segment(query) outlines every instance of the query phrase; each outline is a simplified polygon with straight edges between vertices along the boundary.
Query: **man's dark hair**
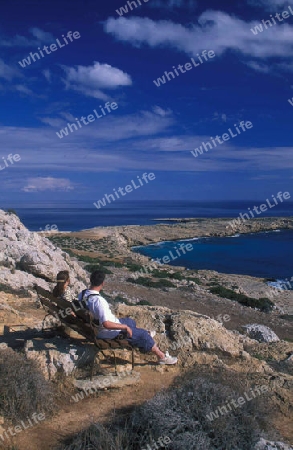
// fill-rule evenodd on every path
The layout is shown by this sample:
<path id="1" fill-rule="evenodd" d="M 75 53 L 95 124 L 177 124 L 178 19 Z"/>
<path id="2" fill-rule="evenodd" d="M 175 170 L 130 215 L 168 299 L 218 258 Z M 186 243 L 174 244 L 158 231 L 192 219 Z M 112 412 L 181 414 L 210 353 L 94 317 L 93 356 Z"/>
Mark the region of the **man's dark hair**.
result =
<path id="1" fill-rule="evenodd" d="M 92 286 L 99 286 L 104 282 L 105 278 L 105 273 L 101 271 L 97 270 L 91 274 L 90 281 Z"/>

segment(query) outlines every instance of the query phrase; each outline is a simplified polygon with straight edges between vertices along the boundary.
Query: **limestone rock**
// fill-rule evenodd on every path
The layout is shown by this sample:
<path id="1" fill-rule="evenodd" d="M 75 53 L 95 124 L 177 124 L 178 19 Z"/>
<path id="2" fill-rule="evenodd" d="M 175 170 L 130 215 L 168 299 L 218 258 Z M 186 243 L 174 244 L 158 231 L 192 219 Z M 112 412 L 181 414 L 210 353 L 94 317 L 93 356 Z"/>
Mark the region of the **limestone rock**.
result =
<path id="1" fill-rule="evenodd" d="M 88 275 L 78 263 L 74 261 L 64 252 L 53 244 L 50 240 L 30 231 L 24 226 L 16 215 L 7 213 L 0 209 L 0 283 L 10 286 L 13 290 L 28 289 L 32 289 L 33 285 L 37 284 L 48 290 L 52 290 L 57 273 L 61 270 L 69 270 L 72 284 L 72 289 L 76 294 L 86 287 L 88 280 Z"/>
<path id="2" fill-rule="evenodd" d="M 180 364 L 186 367 L 191 367 L 194 363 L 195 353 L 199 351 L 206 351 L 221 355 L 225 355 L 242 358 L 246 355 L 244 347 L 244 343 L 253 342 L 240 335 L 229 331 L 217 321 L 206 316 L 190 311 L 173 311 L 165 307 L 145 306 L 128 306 L 124 304 L 118 304 L 116 308 L 116 314 L 120 317 L 125 317 L 129 316 L 137 321 L 137 326 L 148 330 L 155 330 L 157 333 L 154 339 L 163 351 L 167 351 L 178 356 Z"/>
<path id="3" fill-rule="evenodd" d="M 104 376 L 99 376 L 93 377 L 93 380 L 74 380 L 74 385 L 79 389 L 84 391 L 86 395 L 92 394 L 100 390 L 111 388 L 117 389 L 125 386 L 136 385 L 140 380 L 140 373 L 135 371 L 131 372 L 131 373 L 122 372 L 117 375 L 112 375 L 112 374 Z"/>
<path id="4" fill-rule="evenodd" d="M 263 325 L 255 324 L 250 324 L 243 327 L 246 331 L 247 335 L 252 339 L 254 339 L 260 342 L 265 342 L 267 343 L 272 342 L 276 342 L 280 340 L 276 334 L 269 328 Z"/>
<path id="5" fill-rule="evenodd" d="M 46 379 L 54 379 L 57 373 L 58 372 L 62 372 L 67 376 L 73 373 L 76 368 L 82 367 L 92 362 L 95 354 L 95 349 L 89 345 L 80 345 L 69 343 L 71 342 L 57 337 L 47 341 L 43 340 L 33 339 L 26 342 L 25 347 L 25 353 L 28 359 L 32 359 L 36 361 L 41 369 Z"/>

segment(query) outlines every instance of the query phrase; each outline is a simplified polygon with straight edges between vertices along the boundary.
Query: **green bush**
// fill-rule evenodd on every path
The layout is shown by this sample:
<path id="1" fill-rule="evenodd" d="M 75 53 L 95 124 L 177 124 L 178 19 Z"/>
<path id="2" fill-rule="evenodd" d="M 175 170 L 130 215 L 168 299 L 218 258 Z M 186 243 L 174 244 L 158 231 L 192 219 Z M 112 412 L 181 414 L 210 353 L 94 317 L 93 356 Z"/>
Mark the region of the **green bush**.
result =
<path id="1" fill-rule="evenodd" d="M 267 298 L 258 298 L 260 299 L 249 297 L 243 294 L 239 294 L 230 289 L 226 288 L 222 286 L 218 285 L 210 288 L 210 292 L 219 296 L 223 298 L 234 300 L 238 302 L 243 305 L 259 309 L 264 312 L 268 312 L 272 310 L 274 305 L 272 301 Z"/>
<path id="2" fill-rule="evenodd" d="M 98 258 L 90 257 L 89 256 L 74 254 L 71 250 L 71 254 L 72 254 L 80 261 L 85 262 L 91 264 L 100 264 L 101 262 L 102 261 Z"/>
<path id="3" fill-rule="evenodd" d="M 136 306 L 151 306 L 151 303 L 145 300 L 143 300 L 139 301 L 139 302 L 134 305 Z"/>
<path id="4" fill-rule="evenodd" d="M 104 266 L 98 265 L 97 265 L 88 264 L 84 266 L 84 269 L 91 273 L 97 270 L 101 271 L 106 274 L 112 274 L 112 272 Z"/>
<path id="5" fill-rule="evenodd" d="M 121 263 L 116 261 L 112 261 L 100 260 L 100 263 L 104 266 L 110 266 L 120 268 L 124 267 L 124 264 Z"/>
<path id="6" fill-rule="evenodd" d="M 155 269 L 151 271 L 151 275 L 156 278 L 167 278 L 169 277 L 169 273 L 167 272 L 168 271 Z"/>
<path id="7" fill-rule="evenodd" d="M 68 249 L 66 251 L 69 255 L 69 256 L 77 258 L 80 261 L 88 263 L 85 267 L 85 269 L 89 271 L 91 270 L 87 269 L 86 268 L 86 267 L 95 266 L 101 267 L 99 268 L 93 270 L 103 270 L 104 272 L 105 273 L 110 274 L 113 272 L 105 270 L 105 266 L 120 267 L 124 267 L 123 264 L 122 264 L 118 262 L 101 260 L 100 258 L 96 258 L 82 255 L 78 255 L 76 254 L 72 251 Z"/>
<path id="8" fill-rule="evenodd" d="M 46 417 L 50 416 L 54 409 L 55 397 L 52 385 L 45 379 L 36 362 L 25 358 L 25 356 L 10 349 L 0 350 L 0 414 L 6 417 L 13 422 L 18 422 L 26 419 L 34 413 L 43 413 Z"/>
<path id="9" fill-rule="evenodd" d="M 19 217 L 17 213 L 14 209 L 7 209 L 5 212 L 12 215 L 12 214 L 18 217 Z"/>
<path id="10" fill-rule="evenodd" d="M 196 277 L 189 277 L 185 279 L 188 281 L 192 281 L 199 285 L 203 284 L 202 283 L 200 279 Z"/>
<path id="11" fill-rule="evenodd" d="M 136 272 L 142 270 L 143 268 L 144 267 L 140 265 L 135 263 L 127 263 L 126 266 L 128 270 L 132 272 Z"/>
<path id="12" fill-rule="evenodd" d="M 126 279 L 127 282 L 131 282 L 132 283 L 141 285 L 147 287 L 159 288 L 170 287 L 176 287 L 172 282 L 166 279 L 160 279 L 160 281 L 156 282 L 157 281 L 153 281 L 149 278 L 138 277 L 137 279 L 129 278 Z"/>
<path id="13" fill-rule="evenodd" d="M 151 273 L 153 277 L 158 278 L 167 278 L 180 280 L 184 279 L 184 278 L 180 272 L 170 273 L 164 270 L 158 270 L 156 269 L 151 272 Z"/>
<path id="14" fill-rule="evenodd" d="M 110 303 L 114 304 L 115 303 L 124 303 L 128 306 L 143 306 L 147 305 L 148 306 L 152 306 L 150 305 L 152 304 L 145 300 L 142 300 L 137 303 L 134 303 L 130 302 L 124 297 L 120 295 L 119 295 L 114 298 L 110 297 L 109 295 L 102 292 L 103 297 Z"/>
<path id="15" fill-rule="evenodd" d="M 284 314 L 286 315 L 281 315 L 280 318 L 288 321 L 293 321 L 293 315 Z"/>
<path id="16" fill-rule="evenodd" d="M 179 280 L 179 281 L 184 279 L 184 277 L 180 272 L 176 272 L 174 273 L 169 275 L 169 278 Z"/>

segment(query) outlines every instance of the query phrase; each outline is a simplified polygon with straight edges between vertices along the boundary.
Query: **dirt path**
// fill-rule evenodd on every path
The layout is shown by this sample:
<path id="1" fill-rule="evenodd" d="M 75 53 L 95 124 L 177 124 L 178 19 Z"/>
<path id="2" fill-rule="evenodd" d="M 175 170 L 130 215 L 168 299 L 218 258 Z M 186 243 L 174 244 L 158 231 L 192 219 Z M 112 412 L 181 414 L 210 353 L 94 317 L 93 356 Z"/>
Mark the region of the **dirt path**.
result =
<path id="1" fill-rule="evenodd" d="M 16 445 L 18 450 L 54 450 L 63 439 L 87 427 L 93 422 L 104 422 L 110 419 L 116 414 L 122 414 L 130 411 L 134 406 L 138 405 L 151 398 L 159 391 L 170 386 L 174 379 L 181 371 L 177 368 L 168 368 L 168 371 L 161 373 L 155 370 L 150 366 L 141 366 L 135 369 L 141 373 L 141 381 L 136 387 L 130 386 L 119 390 L 115 389 L 105 391 L 100 393 L 98 397 L 90 397 L 79 402 L 75 403 L 71 400 L 63 405 L 58 414 L 53 418 L 43 422 L 33 428 L 24 431 L 11 441 L 11 445 Z"/>

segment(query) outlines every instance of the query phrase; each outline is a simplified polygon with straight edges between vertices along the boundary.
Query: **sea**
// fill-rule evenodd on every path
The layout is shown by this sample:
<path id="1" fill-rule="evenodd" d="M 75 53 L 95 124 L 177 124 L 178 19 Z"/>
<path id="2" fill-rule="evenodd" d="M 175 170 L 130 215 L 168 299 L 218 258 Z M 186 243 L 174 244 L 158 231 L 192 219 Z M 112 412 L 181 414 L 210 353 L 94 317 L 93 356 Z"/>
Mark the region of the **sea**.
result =
<path id="1" fill-rule="evenodd" d="M 278 230 L 274 232 L 264 232 L 255 234 L 235 235 L 231 237 L 219 238 L 201 238 L 179 242 L 163 242 L 143 247 L 136 247 L 134 250 L 155 259 L 166 255 L 180 244 L 191 243 L 194 249 L 179 257 L 170 264 L 186 267 L 190 269 L 205 269 L 214 270 L 225 273 L 243 274 L 271 279 L 272 283 L 279 286 L 285 280 L 293 280 L 292 256 L 293 252 L 293 231 L 283 230 Z M 53 230 L 66 231 L 77 231 L 101 226 L 148 225 L 161 223 L 155 219 L 182 218 L 222 218 L 227 217 L 235 218 L 261 203 L 260 201 L 206 202 L 175 201 L 149 201 L 112 203 L 100 209 L 78 207 L 74 205 L 50 208 L 14 208 L 24 224 L 31 231 Z M 286 201 L 257 217 L 293 217 L 293 203 Z"/>

